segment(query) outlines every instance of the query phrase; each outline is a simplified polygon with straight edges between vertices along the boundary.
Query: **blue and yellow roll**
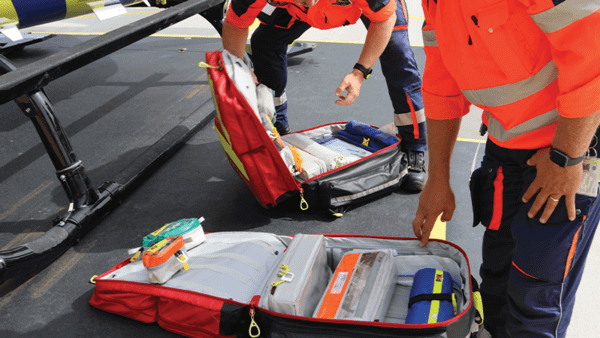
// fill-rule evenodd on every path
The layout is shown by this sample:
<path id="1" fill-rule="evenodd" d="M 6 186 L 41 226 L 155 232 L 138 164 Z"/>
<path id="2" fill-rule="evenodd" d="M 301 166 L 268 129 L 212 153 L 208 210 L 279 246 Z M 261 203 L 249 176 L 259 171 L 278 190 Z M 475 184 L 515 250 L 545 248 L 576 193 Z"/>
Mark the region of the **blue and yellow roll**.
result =
<path id="1" fill-rule="evenodd" d="M 450 319 L 455 316 L 453 302 L 453 281 L 451 276 L 448 272 L 431 268 L 425 268 L 420 270 L 415 274 L 412 287 L 410 293 L 409 307 L 405 323 L 408 324 L 430 324 L 442 322 Z"/>
<path id="2" fill-rule="evenodd" d="M 0 26 L 14 23 L 18 23 L 18 28 L 24 28 L 61 20 L 90 13 L 97 8 L 120 4 L 126 6 L 141 3 L 143 0 L 0 0 Z"/>

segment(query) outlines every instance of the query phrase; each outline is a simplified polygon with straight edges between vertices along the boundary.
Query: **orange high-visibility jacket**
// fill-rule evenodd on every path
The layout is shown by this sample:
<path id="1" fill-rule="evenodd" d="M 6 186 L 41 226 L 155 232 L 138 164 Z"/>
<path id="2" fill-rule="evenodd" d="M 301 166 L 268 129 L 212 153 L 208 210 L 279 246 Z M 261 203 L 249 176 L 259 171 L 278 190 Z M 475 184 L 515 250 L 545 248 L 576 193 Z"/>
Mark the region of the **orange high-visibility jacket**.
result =
<path id="1" fill-rule="evenodd" d="M 484 109 L 483 120 L 488 127 L 489 137 L 499 146 L 515 149 L 533 149 L 550 146 L 553 137 L 558 116 L 569 118 L 584 117 L 600 110 L 600 0 L 422 0 L 426 23 L 423 28 L 424 47 L 426 59 L 422 88 L 426 117 L 439 120 L 457 118 L 468 114 L 470 103 Z"/>
<path id="2" fill-rule="evenodd" d="M 308 8 L 297 4 L 292 0 L 232 0 L 231 5 L 227 12 L 226 19 L 227 22 L 239 28 L 246 28 L 250 26 L 263 8 L 268 11 L 269 7 L 265 8 L 267 4 L 274 7 L 284 7 L 292 17 L 288 26 L 282 28 L 288 28 L 297 20 L 301 20 L 318 29 L 327 29 L 334 28 L 356 23 L 363 13 L 372 22 L 381 22 L 387 20 L 396 10 L 396 0 L 321 0 L 313 6 Z"/>

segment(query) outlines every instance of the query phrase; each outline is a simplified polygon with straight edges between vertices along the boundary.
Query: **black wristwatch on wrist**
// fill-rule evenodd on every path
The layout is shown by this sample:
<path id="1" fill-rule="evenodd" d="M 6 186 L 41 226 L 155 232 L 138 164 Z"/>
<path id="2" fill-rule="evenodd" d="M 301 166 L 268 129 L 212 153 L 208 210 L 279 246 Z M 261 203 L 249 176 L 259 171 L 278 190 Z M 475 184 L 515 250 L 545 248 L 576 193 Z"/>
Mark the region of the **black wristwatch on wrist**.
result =
<path id="1" fill-rule="evenodd" d="M 367 68 L 362 65 L 358 63 L 356 63 L 353 68 L 358 70 L 362 72 L 364 76 L 365 79 L 368 79 L 370 76 L 372 72 L 372 70 L 371 68 Z"/>
<path id="2" fill-rule="evenodd" d="M 567 155 L 556 149 L 552 147 L 551 146 L 550 156 L 550 160 L 554 163 L 561 167 L 565 167 L 572 166 L 578 164 L 584 160 L 585 156 L 585 152 L 582 156 L 575 158 L 571 158 Z"/>

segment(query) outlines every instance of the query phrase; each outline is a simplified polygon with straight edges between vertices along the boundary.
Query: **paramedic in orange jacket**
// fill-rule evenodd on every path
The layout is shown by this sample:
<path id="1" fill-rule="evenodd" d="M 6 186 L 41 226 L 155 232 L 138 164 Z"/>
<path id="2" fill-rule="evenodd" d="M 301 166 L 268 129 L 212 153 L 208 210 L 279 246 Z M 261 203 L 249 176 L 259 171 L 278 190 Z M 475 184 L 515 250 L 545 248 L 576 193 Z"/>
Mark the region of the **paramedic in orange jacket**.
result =
<path id="1" fill-rule="evenodd" d="M 482 167 L 473 172 L 470 182 L 475 226 L 480 222 L 487 228 L 483 240 L 483 261 L 480 271 L 485 320 L 484 327 L 495 337 L 564 337 L 571 317 L 576 292 L 600 215 L 597 200 L 597 175 L 586 175 L 582 161 L 600 121 L 600 36 L 594 27 L 600 27 L 600 1 L 572 0 L 453 0 L 422 0 L 426 24 L 423 29 L 426 58 L 422 89 L 425 107 L 429 150 L 429 178 L 421 195 L 413 226 L 415 234 L 425 246 L 438 214 L 444 222 L 451 220 L 455 207 L 455 198 L 450 185 L 450 161 L 462 117 L 469 112 L 471 103 L 485 110 L 482 117 L 489 132 Z M 591 197 L 577 192 L 583 176 L 590 180 Z"/>
<path id="2" fill-rule="evenodd" d="M 243 57 L 250 26 L 258 16 L 262 23 L 253 33 L 251 42 L 254 71 L 259 81 L 275 91 L 275 103 L 277 114 L 275 126 L 282 135 L 289 133 L 290 129 L 287 114 L 287 101 L 285 89 L 287 82 L 287 46 L 303 34 L 308 28 L 328 29 L 353 24 L 360 18 L 368 29 L 365 44 L 356 64 L 350 73 L 345 76 L 335 93 L 340 99 L 334 103 L 344 106 L 352 104 L 359 95 L 362 83 L 367 77 L 376 61 L 380 60 L 394 110 L 394 120 L 398 133 L 402 138 L 401 148 L 409 156 L 409 172 L 401 187 L 406 190 L 421 191 L 425 181 L 425 154 L 426 148 L 424 114 L 422 109 L 421 78 L 408 39 L 407 27 L 408 19 L 404 0 L 232 0 L 223 25 L 223 44 L 225 49 L 239 57 Z"/>

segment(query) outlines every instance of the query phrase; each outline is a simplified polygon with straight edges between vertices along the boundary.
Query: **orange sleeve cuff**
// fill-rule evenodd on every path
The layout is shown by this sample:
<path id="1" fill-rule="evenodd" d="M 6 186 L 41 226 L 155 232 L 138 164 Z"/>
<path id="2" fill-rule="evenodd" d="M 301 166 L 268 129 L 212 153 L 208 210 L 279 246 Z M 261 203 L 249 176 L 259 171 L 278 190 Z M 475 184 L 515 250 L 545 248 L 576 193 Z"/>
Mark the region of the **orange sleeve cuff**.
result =
<path id="1" fill-rule="evenodd" d="M 376 12 L 374 12 L 367 6 L 366 8 L 362 8 L 363 12 L 368 19 L 372 22 L 382 22 L 387 20 L 396 10 L 396 0 L 390 0 L 388 4 L 383 8 Z"/>
<path id="2" fill-rule="evenodd" d="M 244 29 L 250 26 L 254 23 L 255 19 L 255 17 L 240 17 L 235 14 L 233 10 L 228 10 L 226 14 L 226 21 L 230 24 L 238 28 L 243 29 Z"/>
<path id="3" fill-rule="evenodd" d="M 585 117 L 600 110 L 600 90 L 600 77 L 597 77 L 585 85 L 570 92 L 559 95 L 557 99 L 557 110 L 562 117 L 569 118 Z"/>
<path id="4" fill-rule="evenodd" d="M 462 93 L 457 96 L 447 97 L 443 97 L 432 94 L 422 90 L 423 101 L 424 105 L 424 112 L 427 118 L 435 120 L 447 120 L 459 118 L 466 115 L 469 111 L 470 107 L 470 102 L 466 99 Z"/>

